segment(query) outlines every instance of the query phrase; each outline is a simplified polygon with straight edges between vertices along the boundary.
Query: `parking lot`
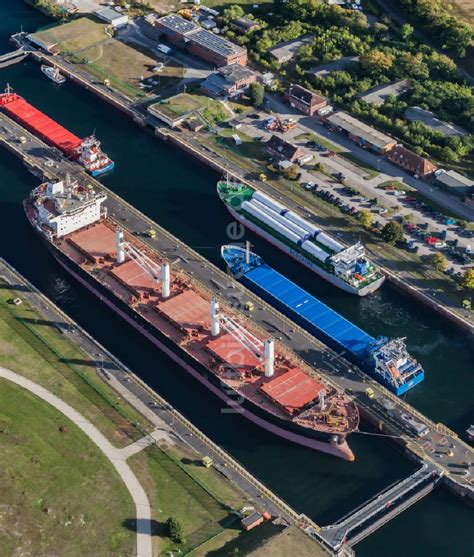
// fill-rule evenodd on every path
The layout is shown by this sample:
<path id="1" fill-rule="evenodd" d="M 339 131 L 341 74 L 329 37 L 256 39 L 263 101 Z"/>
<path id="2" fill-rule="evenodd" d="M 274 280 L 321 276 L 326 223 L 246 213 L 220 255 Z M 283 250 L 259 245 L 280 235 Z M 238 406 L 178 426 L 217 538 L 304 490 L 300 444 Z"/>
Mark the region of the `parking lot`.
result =
<path id="1" fill-rule="evenodd" d="M 315 184 L 314 194 L 339 207 L 341 211 L 356 217 L 362 209 L 371 211 L 375 227 L 381 228 L 392 219 L 399 220 L 404 226 L 406 242 L 402 247 L 423 257 L 441 251 L 448 259 L 448 275 L 462 274 L 466 268 L 473 266 L 474 262 L 469 252 L 474 241 L 474 233 L 464 229 L 458 225 L 456 219 L 439 211 L 420 198 L 417 192 L 395 180 L 387 181 L 386 176 L 369 178 L 368 172 L 361 167 L 342 157 L 339 153 L 329 150 L 315 139 L 308 139 L 308 135 L 298 126 L 285 133 L 265 130 L 265 122 L 269 115 L 263 112 L 242 117 L 237 131 L 264 144 L 274 133 L 288 141 L 303 148 L 312 155 L 312 160 L 301 167 L 300 181 L 303 188 L 307 184 Z M 312 170 L 316 163 L 322 164 L 325 170 L 325 174 Z M 397 189 L 403 185 L 408 191 Z"/>

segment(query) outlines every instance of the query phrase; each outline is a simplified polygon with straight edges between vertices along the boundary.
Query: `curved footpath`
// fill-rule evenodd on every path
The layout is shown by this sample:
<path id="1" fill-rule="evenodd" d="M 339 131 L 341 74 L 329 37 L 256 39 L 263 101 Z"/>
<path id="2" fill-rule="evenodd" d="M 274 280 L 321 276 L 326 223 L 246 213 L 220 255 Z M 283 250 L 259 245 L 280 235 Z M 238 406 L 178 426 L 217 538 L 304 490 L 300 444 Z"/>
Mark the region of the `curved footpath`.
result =
<path id="1" fill-rule="evenodd" d="M 137 532 L 137 557 L 152 557 L 151 516 L 151 510 L 147 495 L 132 470 L 126 462 L 127 455 L 120 449 L 115 448 L 103 434 L 90 422 L 82 415 L 73 408 L 46 389 L 16 373 L 0 367 L 0 377 L 8 380 L 26 389 L 51 405 L 72 421 L 76 425 L 91 439 L 114 466 L 132 496 L 136 508 Z"/>

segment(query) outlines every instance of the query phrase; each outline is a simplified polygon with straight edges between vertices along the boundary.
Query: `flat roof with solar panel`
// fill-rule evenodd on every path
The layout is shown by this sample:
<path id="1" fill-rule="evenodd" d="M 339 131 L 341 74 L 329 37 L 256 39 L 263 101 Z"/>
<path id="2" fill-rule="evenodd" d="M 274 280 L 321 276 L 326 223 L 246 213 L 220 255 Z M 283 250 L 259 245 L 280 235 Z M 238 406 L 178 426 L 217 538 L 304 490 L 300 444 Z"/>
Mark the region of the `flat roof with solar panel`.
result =
<path id="1" fill-rule="evenodd" d="M 191 34 L 191 41 L 200 45 L 222 56 L 227 56 L 231 54 L 237 54 L 245 52 L 245 49 L 213 33 L 203 29 L 201 29 Z"/>
<path id="2" fill-rule="evenodd" d="M 174 32 L 180 34 L 185 35 L 193 31 L 195 31 L 200 28 L 195 24 L 179 16 L 171 14 L 163 17 L 158 20 L 161 26 L 165 27 Z"/>

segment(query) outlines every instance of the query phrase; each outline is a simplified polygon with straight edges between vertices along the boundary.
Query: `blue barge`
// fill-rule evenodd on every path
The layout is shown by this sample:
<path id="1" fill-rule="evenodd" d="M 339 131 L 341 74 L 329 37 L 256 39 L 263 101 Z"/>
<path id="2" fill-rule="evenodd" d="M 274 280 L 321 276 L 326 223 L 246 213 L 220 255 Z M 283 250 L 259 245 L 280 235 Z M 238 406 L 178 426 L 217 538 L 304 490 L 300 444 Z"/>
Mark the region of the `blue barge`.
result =
<path id="1" fill-rule="evenodd" d="M 343 351 L 346 357 L 399 397 L 424 379 L 424 371 L 421 365 L 408 353 L 403 339 L 389 339 L 383 336 L 374 338 L 294 283 L 267 265 L 259 255 L 238 246 L 228 245 L 222 247 L 221 254 L 234 277 L 250 288 L 309 332 L 339 352 Z"/>

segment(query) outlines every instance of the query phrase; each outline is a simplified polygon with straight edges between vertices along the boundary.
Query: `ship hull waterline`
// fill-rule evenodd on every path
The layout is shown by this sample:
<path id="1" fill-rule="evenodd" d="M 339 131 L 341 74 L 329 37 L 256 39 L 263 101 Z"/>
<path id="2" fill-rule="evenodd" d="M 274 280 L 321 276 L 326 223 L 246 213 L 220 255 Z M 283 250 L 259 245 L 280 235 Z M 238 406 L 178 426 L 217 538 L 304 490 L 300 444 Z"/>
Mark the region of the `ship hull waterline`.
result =
<path id="1" fill-rule="evenodd" d="M 360 289 L 352 287 L 343 281 L 331 274 L 326 272 L 318 266 L 313 264 L 305 258 L 285 244 L 261 228 L 243 215 L 239 213 L 225 203 L 226 208 L 233 217 L 251 231 L 258 235 L 279 249 L 316 274 L 336 287 L 343 290 L 348 293 L 362 297 L 366 296 L 376 291 L 384 283 L 385 276 L 367 286 Z"/>
<path id="2" fill-rule="evenodd" d="M 263 429 L 288 441 L 349 461 L 354 461 L 355 457 L 346 440 L 341 443 L 329 443 L 330 434 L 320 434 L 328 436 L 328 441 L 320 440 L 291 431 L 262 417 L 250 408 L 247 399 L 243 403 L 237 402 L 239 394 L 233 391 L 234 397 L 230 396 L 228 387 L 225 392 L 200 373 L 197 369 L 153 334 L 123 309 L 119 307 L 113 294 L 108 295 L 99 291 L 97 287 L 91 281 L 98 282 L 81 270 L 86 276 L 81 276 L 78 269 L 72 268 L 73 262 L 69 261 L 63 253 L 53 244 L 33 225 L 34 229 L 60 266 L 72 276 L 83 286 L 92 293 L 163 352 L 212 392 L 226 403 L 226 413 L 231 412 L 245 416 L 249 420 Z"/>

